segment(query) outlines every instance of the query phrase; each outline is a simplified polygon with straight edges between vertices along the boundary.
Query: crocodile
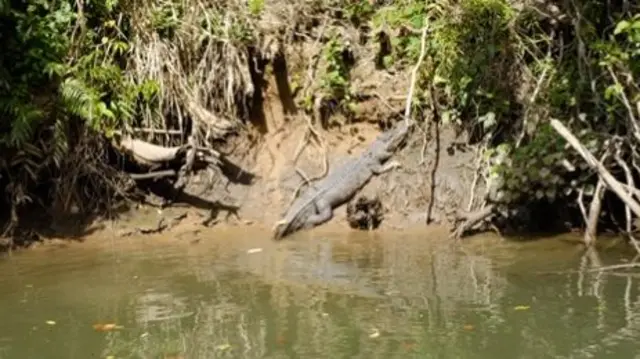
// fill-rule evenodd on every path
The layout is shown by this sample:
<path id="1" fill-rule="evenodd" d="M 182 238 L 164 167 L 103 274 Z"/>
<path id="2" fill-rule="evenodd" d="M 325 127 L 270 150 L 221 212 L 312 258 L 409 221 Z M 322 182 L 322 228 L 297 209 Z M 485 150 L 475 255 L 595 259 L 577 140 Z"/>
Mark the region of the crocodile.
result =
<path id="1" fill-rule="evenodd" d="M 293 203 L 282 220 L 276 222 L 273 228 L 274 233 L 273 238 L 279 240 L 297 231 L 318 226 L 330 220 L 333 216 L 333 210 L 349 201 L 355 194 L 365 186 L 374 175 L 378 175 L 402 166 L 396 161 L 390 161 L 386 163 L 403 144 L 410 128 L 414 122 L 410 120 L 404 120 L 396 125 L 391 129 L 379 135 L 363 154 L 358 157 L 350 159 L 332 172 L 317 184 L 310 185 L 305 193 L 297 198 Z"/>

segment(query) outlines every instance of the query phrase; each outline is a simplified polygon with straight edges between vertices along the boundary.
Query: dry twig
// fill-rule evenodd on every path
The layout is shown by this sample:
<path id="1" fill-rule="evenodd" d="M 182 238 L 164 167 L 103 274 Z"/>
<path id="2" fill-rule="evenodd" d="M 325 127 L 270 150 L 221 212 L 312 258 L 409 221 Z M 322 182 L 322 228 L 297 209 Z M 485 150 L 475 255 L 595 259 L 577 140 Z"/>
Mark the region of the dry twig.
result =
<path id="1" fill-rule="evenodd" d="M 637 217 L 640 217 L 640 204 L 627 194 L 623 185 L 614 178 L 609 172 L 578 140 L 562 123 L 555 119 L 551 119 L 551 126 L 584 158 L 588 165 L 598 172 L 599 175 L 607 186 L 630 208 Z"/>
<path id="2" fill-rule="evenodd" d="M 404 120 L 408 125 L 410 120 L 412 102 L 414 93 L 417 76 L 419 69 L 424 59 L 426 52 L 426 42 L 427 34 L 429 27 L 425 26 L 422 30 L 421 43 L 421 48 L 419 57 L 417 62 L 412 71 L 410 85 L 406 100 L 406 104 L 404 114 Z"/>

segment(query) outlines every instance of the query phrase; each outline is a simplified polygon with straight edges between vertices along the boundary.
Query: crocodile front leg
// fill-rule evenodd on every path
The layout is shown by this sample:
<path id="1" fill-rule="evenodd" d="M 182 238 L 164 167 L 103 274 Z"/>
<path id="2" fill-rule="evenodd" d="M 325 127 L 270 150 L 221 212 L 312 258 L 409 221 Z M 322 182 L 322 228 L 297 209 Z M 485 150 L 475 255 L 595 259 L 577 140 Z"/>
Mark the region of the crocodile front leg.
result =
<path id="1" fill-rule="evenodd" d="M 328 221 L 332 218 L 333 214 L 333 210 L 330 203 L 325 200 L 318 200 L 315 204 L 316 209 L 317 213 L 312 215 L 308 216 L 305 222 L 305 227 L 309 228 L 310 227 L 314 227 L 319 225 Z"/>
<path id="2" fill-rule="evenodd" d="M 371 171 L 376 175 L 380 175 L 381 174 L 389 171 L 393 169 L 402 167 L 402 165 L 398 162 L 394 160 L 389 162 L 384 165 L 380 164 L 377 164 L 371 167 Z"/>

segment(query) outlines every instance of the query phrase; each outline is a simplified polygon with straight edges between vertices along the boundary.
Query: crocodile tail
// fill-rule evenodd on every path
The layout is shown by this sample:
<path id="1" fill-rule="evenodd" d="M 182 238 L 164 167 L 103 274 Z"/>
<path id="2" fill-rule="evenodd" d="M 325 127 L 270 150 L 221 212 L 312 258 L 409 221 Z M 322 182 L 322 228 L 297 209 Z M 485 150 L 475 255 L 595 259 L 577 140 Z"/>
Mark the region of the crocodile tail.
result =
<path id="1" fill-rule="evenodd" d="M 273 233 L 272 239 L 275 240 L 280 240 L 284 237 L 283 233 L 284 234 L 282 230 L 278 229 Z"/>

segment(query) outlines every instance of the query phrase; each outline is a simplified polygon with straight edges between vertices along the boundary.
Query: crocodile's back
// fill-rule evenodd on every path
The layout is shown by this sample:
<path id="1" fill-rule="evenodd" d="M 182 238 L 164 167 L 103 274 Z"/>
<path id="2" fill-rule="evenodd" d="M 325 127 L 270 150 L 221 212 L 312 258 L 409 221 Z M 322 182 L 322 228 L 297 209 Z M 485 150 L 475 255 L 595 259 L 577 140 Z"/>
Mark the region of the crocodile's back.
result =
<path id="1" fill-rule="evenodd" d="M 330 202 L 333 207 L 338 206 L 347 201 L 370 180 L 372 176 L 371 167 L 375 160 L 365 152 L 361 156 L 346 163 L 337 169 L 335 173 L 326 180 L 323 184 L 325 191 L 325 199 Z"/>
<path id="2" fill-rule="evenodd" d="M 317 185 L 312 185 L 298 198 L 294 202 L 276 231 L 275 238 L 281 238 L 308 225 L 308 218 L 318 213 L 317 205 L 320 201 L 323 206 L 330 206 L 331 210 L 345 203 L 367 184 L 373 175 L 372 169 L 389 158 L 392 152 L 397 149 L 402 139 L 406 137 L 409 125 L 405 124 L 397 124 L 395 128 L 379 136 L 360 156 L 348 160 L 329 173 L 327 177 L 319 181 Z"/>
<path id="3" fill-rule="evenodd" d="M 346 201 L 356 193 L 371 177 L 371 173 L 361 157 L 353 159 L 349 159 L 329 173 L 328 176 L 319 181 L 318 184 L 312 185 L 300 196 L 294 201 L 284 218 L 284 222 L 276 231 L 274 237 L 279 238 L 283 237 L 306 226 L 306 219 L 312 215 L 317 213 L 317 203 L 321 201 L 329 205 L 333 208 L 341 204 Z"/>

